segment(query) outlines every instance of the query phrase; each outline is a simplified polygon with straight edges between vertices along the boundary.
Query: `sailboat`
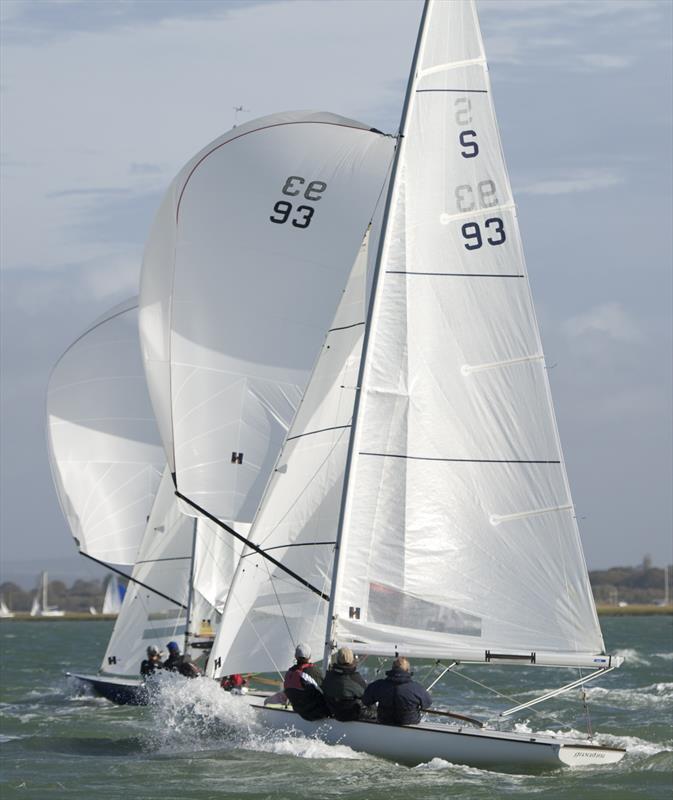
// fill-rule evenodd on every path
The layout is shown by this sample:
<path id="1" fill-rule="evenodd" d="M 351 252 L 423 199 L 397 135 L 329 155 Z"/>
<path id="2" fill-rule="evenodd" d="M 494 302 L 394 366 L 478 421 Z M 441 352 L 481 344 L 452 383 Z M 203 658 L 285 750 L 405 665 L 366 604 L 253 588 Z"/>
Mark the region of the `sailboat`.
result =
<path id="1" fill-rule="evenodd" d="M 31 617 L 61 617 L 66 613 L 52 606 L 49 606 L 48 599 L 48 573 L 44 570 L 40 576 L 34 598 L 32 604 L 30 614 Z"/>
<path id="2" fill-rule="evenodd" d="M 224 566 L 227 560 L 220 550 L 233 550 L 229 539 L 220 547 L 204 524 L 196 548 L 194 522 L 178 511 L 147 389 L 139 344 L 137 299 L 131 299 L 110 310 L 85 330 L 57 362 L 50 377 L 47 401 L 47 425 L 52 474 L 59 499 L 81 555 L 115 570 L 107 584 L 103 613 L 119 614 L 98 675 L 75 674 L 102 695 L 121 703 L 147 701 L 138 672 L 148 644 L 162 648 L 168 640 L 183 635 L 186 646 L 202 640 L 199 629 L 187 635 L 190 599 L 201 620 L 214 618 L 213 576 L 200 580 L 200 571 L 192 566 L 207 557 Z M 117 574 L 127 576 L 129 585 L 123 604 Z M 130 576 L 117 567 L 133 568 Z"/>
<path id="3" fill-rule="evenodd" d="M 5 602 L 4 597 L 0 596 L 0 618 L 13 618 L 15 615 L 9 608 Z"/>
<path id="4" fill-rule="evenodd" d="M 119 583 L 118 579 L 116 574 L 111 574 L 108 579 L 102 609 L 102 613 L 108 615 L 117 615 L 121 612 L 122 603 L 125 593 L 125 587 Z"/>
<path id="5" fill-rule="evenodd" d="M 211 658 L 211 674 L 285 669 L 298 640 L 323 653 L 325 666 L 337 647 L 347 646 L 360 655 L 442 660 L 445 675 L 459 665 L 478 664 L 516 668 L 566 667 L 582 671 L 580 676 L 555 690 L 502 711 L 503 719 L 606 674 L 623 661 L 606 653 L 590 588 L 559 439 L 509 181 L 504 163 L 475 5 L 470 1 L 425 1 L 383 213 L 361 345 L 354 341 L 340 353 L 341 369 L 358 375 L 347 384 L 331 358 L 330 333 L 249 535 L 253 547 L 244 552 L 233 582 Z M 617 763 L 625 750 L 599 745 L 594 741 L 428 722 L 402 728 L 370 722 L 305 721 L 286 706 L 263 706 L 248 696 L 260 719 L 271 728 L 292 729 L 405 763 L 416 764 L 435 758 L 476 765 L 554 766 Z M 322 409 L 332 409 L 334 423 L 327 434 Z M 344 387 L 352 391 L 347 410 Z"/>

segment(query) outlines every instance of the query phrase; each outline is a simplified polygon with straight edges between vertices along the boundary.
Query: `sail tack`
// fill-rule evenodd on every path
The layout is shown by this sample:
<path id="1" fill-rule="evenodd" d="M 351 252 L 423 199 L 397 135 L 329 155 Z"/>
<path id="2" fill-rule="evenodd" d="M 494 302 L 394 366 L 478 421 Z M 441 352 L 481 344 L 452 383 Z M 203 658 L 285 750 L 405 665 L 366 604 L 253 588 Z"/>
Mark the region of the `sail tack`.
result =
<path id="1" fill-rule="evenodd" d="M 298 112 L 275 115 L 243 125 L 220 137 L 191 160 L 173 181 L 155 221 L 142 266 L 140 326 L 149 387 L 170 467 L 180 492 L 220 519 L 251 522 L 311 369 L 379 195 L 392 154 L 393 140 L 351 120 L 325 113 Z"/>
<path id="2" fill-rule="evenodd" d="M 129 565 L 135 562 L 165 461 L 147 390 L 138 337 L 137 301 L 133 299 L 116 307 L 99 319 L 73 343 L 54 367 L 49 382 L 47 400 L 47 428 L 52 474 L 62 508 L 81 552 L 107 563 Z"/>
<path id="3" fill-rule="evenodd" d="M 333 642 L 369 652 L 460 657 L 461 653 L 544 651 L 564 658 L 602 653 L 603 647 L 570 496 L 528 282 L 511 191 L 503 159 L 475 9 L 472 2 L 431 2 L 427 9 L 381 253 L 350 466 L 334 602 Z"/>

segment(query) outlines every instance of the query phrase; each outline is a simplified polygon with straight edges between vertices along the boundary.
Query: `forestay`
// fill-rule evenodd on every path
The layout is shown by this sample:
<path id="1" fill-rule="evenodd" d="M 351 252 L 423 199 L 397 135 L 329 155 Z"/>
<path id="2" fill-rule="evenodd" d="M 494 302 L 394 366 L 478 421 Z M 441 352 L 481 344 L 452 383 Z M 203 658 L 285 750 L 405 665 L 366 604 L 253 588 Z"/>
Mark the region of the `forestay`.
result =
<path id="1" fill-rule="evenodd" d="M 360 652 L 489 660 L 501 654 L 518 654 L 541 663 L 604 665 L 603 642 L 591 593 L 555 423 L 542 349 L 530 294 L 514 205 L 503 158 L 474 3 L 430 1 L 412 81 L 378 270 L 349 471 L 334 598 L 333 646 L 348 645 Z"/>
<path id="2" fill-rule="evenodd" d="M 168 460 L 178 491 L 218 518 L 251 522 L 324 335 L 374 209 L 391 159 L 394 140 L 351 120 L 324 112 L 289 112 L 252 121 L 218 138 L 190 161 L 173 181 L 155 220 L 142 265 L 140 326 L 149 387 Z M 186 514 L 195 511 L 185 503 Z"/>
<path id="3" fill-rule="evenodd" d="M 368 248 L 366 238 L 354 265 L 333 322 L 324 340 L 319 357 L 250 534 L 252 540 L 284 565 L 312 584 L 318 592 L 329 593 L 333 554 L 364 324 Z M 240 560 L 210 662 L 211 671 L 215 676 L 244 670 L 269 671 L 285 669 L 290 662 L 294 645 L 300 641 L 310 643 L 316 656 L 322 652 L 328 604 L 324 599 L 249 549 Z"/>
<path id="4" fill-rule="evenodd" d="M 138 339 L 137 301 L 133 299 L 117 306 L 101 317 L 72 344 L 55 365 L 49 380 L 47 399 L 47 428 L 52 474 L 63 512 L 81 552 L 108 563 L 129 565 L 135 562 L 165 461 L 147 390 Z"/>

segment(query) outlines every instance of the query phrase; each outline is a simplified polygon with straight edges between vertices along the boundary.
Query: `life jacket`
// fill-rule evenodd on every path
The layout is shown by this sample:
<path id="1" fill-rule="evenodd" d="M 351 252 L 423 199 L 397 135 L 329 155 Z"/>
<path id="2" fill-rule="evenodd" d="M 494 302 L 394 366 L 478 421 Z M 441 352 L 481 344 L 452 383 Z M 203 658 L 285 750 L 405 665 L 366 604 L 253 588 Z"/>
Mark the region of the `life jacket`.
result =
<path id="1" fill-rule="evenodd" d="M 311 676 L 302 674 L 308 669 L 315 666 L 309 662 L 300 666 L 296 665 L 290 668 L 287 672 L 284 679 L 284 689 L 306 690 L 308 684 L 313 686 L 317 691 L 321 691 L 319 687 Z"/>

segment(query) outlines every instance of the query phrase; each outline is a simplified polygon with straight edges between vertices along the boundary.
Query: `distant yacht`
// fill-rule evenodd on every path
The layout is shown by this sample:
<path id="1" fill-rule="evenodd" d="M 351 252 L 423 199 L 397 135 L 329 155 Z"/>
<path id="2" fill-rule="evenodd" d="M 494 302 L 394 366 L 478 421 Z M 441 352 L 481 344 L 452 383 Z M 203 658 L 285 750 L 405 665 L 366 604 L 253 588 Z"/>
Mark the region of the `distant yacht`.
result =
<path id="1" fill-rule="evenodd" d="M 30 616 L 51 617 L 63 617 L 65 612 L 48 605 L 48 576 L 46 571 L 43 571 L 38 582 L 37 590 L 31 607 Z"/>
<path id="2" fill-rule="evenodd" d="M 108 581 L 102 609 L 102 614 L 118 615 L 121 610 L 121 606 L 126 590 L 125 586 L 119 583 L 116 575 L 112 574 Z"/>
<path id="3" fill-rule="evenodd" d="M 0 595 L 0 618 L 11 618 L 15 616 L 13 612 L 9 609 L 5 602 L 3 597 Z"/>

